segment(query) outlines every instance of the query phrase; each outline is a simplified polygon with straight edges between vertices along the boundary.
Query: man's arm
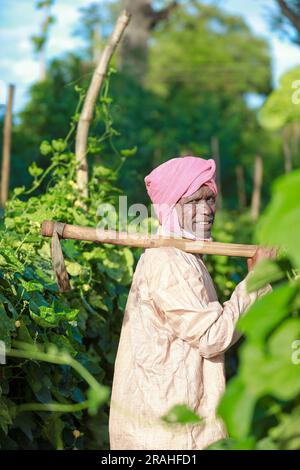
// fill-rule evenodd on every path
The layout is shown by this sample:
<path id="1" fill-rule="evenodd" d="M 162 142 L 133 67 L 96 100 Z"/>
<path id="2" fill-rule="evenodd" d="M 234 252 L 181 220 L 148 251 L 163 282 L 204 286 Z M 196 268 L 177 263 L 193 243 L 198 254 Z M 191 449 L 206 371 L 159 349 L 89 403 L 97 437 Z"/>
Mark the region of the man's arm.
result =
<path id="1" fill-rule="evenodd" d="M 202 356 L 208 358 L 221 354 L 237 341 L 241 335 L 235 328 L 238 320 L 249 308 L 257 298 L 272 290 L 270 285 L 251 293 L 247 293 L 246 286 L 247 278 L 238 284 L 230 299 L 223 305 L 217 301 L 209 302 L 202 274 L 180 257 L 170 251 L 162 256 L 166 259 L 158 258 L 158 265 L 149 270 L 149 278 L 148 282 L 151 298 L 156 307 L 165 317 L 168 324 L 176 337 L 188 342 L 192 346 L 197 348 Z"/>

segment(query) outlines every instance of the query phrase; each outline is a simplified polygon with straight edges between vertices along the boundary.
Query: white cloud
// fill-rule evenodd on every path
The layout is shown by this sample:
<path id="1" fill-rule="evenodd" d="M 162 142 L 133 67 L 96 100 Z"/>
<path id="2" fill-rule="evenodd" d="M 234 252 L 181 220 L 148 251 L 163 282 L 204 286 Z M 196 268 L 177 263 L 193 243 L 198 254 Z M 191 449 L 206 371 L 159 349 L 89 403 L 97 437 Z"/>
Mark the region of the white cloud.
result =
<path id="1" fill-rule="evenodd" d="M 278 80 L 283 73 L 295 66 L 298 65 L 300 66 L 300 50 L 299 46 L 293 45 L 286 41 L 284 42 L 274 37 L 272 41 L 273 65 L 275 83 L 278 84 Z"/>
<path id="2" fill-rule="evenodd" d="M 11 82 L 16 84 L 16 96 L 15 109 L 19 109 L 23 106 L 26 99 L 26 92 L 28 85 L 34 82 L 39 76 L 39 65 L 34 56 L 30 36 L 39 32 L 42 19 L 42 13 L 34 8 L 35 2 L 31 0 L 0 0 L 1 5 L 2 25 L 0 31 L 1 54 L 0 67 L 0 74 L 2 81 L 0 88 L 0 97 L 2 98 L 7 83 Z M 273 4 L 268 0 L 254 0 L 250 1 L 232 0 L 223 0 L 218 3 L 230 13 L 243 16 L 253 31 L 270 41 L 273 60 L 273 67 L 276 84 L 279 76 L 294 65 L 300 64 L 300 49 L 287 42 L 280 41 L 274 33 L 270 32 L 266 12 Z M 89 5 L 94 0 L 56 0 L 52 12 L 57 21 L 51 26 L 47 48 L 47 60 L 71 50 L 77 51 L 83 44 L 83 40 L 72 34 L 80 15 L 79 8 Z M 208 4 L 214 0 L 206 0 Z"/>
<path id="3" fill-rule="evenodd" d="M 57 2 L 52 10 L 53 15 L 56 17 L 56 23 L 54 24 L 60 24 L 64 25 L 65 29 L 68 26 L 73 24 L 78 20 L 79 16 L 78 6 L 75 6 L 73 1 L 72 4 L 58 3 Z M 82 6 L 82 4 L 87 3 L 81 1 L 79 6 Z"/>
<path id="4" fill-rule="evenodd" d="M 16 81 L 21 82 L 24 84 L 29 84 L 31 83 L 38 78 L 39 74 L 39 63 L 29 58 L 27 58 L 16 62 L 12 65 L 12 71 L 16 78 Z"/>
<path id="5" fill-rule="evenodd" d="M 57 3 L 53 9 L 53 14 L 56 19 L 56 21 L 51 28 L 51 31 L 49 37 L 49 41 L 47 45 L 48 57 L 51 57 L 59 55 L 66 51 L 75 50 L 82 45 L 82 41 L 79 37 L 73 36 L 73 30 L 80 17 L 80 13 L 77 6 L 82 6 L 87 3 L 81 0 L 80 0 L 73 4 Z"/>
<path id="6" fill-rule="evenodd" d="M 32 44 L 30 40 L 31 39 L 24 39 L 20 41 L 18 45 L 20 50 L 24 53 L 25 52 L 32 52 L 33 48 L 32 49 Z"/>
<path id="7" fill-rule="evenodd" d="M 2 80 L 0 80 L 0 105 L 5 104 L 7 99 L 7 84 Z"/>
<path id="8" fill-rule="evenodd" d="M 28 84 L 35 80 L 38 76 L 39 72 L 39 66 L 38 62 L 33 60 L 34 59 L 27 58 L 19 60 L 11 59 L 6 59 L 1 61 L 1 76 L 6 75 L 5 80 L 6 82 L 10 81 L 11 82 L 19 83 Z"/>
<path id="9" fill-rule="evenodd" d="M 28 34 L 31 34 L 35 29 L 32 25 L 29 25 L 25 26 L 21 26 L 16 28 L 6 27 L 1 26 L 0 35 L 1 39 L 11 40 L 16 39 L 21 37 L 25 37 L 26 38 Z"/>
<path id="10" fill-rule="evenodd" d="M 75 51 L 78 47 L 82 46 L 82 42 L 80 38 L 64 36 L 63 34 L 58 34 L 60 35 L 54 35 L 51 37 L 47 46 L 48 56 L 52 56 L 51 57 L 59 55 L 64 52 L 72 50 Z"/>
<path id="11" fill-rule="evenodd" d="M 14 99 L 13 106 L 13 111 L 16 112 L 18 111 L 17 107 L 17 103 L 21 103 L 22 107 L 26 104 L 27 98 L 27 85 L 20 85 L 15 87 Z M 9 90 L 8 85 L 9 84 L 2 80 L 0 80 L 0 106 L 6 106 Z"/>

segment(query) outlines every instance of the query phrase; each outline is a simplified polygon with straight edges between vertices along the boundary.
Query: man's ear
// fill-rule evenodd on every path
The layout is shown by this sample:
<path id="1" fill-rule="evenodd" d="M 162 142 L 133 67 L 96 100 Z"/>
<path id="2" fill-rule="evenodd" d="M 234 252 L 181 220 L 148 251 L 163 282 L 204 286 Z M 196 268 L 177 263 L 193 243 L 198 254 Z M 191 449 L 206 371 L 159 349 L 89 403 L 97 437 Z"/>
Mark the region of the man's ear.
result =
<path id="1" fill-rule="evenodd" d="M 180 227 L 183 228 L 183 204 L 179 201 L 178 201 L 175 206 L 176 211 L 177 213 L 179 224 Z"/>

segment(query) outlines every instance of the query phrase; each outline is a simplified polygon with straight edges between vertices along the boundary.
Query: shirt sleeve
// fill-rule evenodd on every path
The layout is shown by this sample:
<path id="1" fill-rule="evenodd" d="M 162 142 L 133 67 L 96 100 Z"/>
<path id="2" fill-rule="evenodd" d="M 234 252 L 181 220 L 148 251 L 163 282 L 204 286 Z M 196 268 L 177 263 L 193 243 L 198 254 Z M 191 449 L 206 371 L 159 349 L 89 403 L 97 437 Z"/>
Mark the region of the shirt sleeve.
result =
<path id="1" fill-rule="evenodd" d="M 258 297 L 272 290 L 270 285 L 251 293 L 247 293 L 246 284 L 249 275 L 237 285 L 229 300 L 222 304 L 217 301 L 210 301 L 206 289 L 202 272 L 200 272 L 193 266 L 180 256 L 168 253 L 168 256 L 164 253 L 151 268 L 148 282 L 151 299 L 160 315 L 164 316 L 166 321 L 174 335 L 193 346 L 198 348 L 201 355 L 207 358 L 213 357 L 224 352 L 241 337 L 241 333 L 236 330 L 236 324 L 239 318 L 245 313 Z"/>

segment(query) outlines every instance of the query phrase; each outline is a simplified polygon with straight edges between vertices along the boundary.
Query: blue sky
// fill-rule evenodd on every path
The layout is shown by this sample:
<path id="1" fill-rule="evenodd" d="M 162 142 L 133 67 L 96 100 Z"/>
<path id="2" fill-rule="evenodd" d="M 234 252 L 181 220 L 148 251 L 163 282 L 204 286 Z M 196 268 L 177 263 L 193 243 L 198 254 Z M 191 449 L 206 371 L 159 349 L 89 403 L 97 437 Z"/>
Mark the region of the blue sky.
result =
<path id="1" fill-rule="evenodd" d="M 0 41 L 2 45 L 0 59 L 0 105 L 6 102 L 6 88 L 8 83 L 14 83 L 16 87 L 16 94 L 14 106 L 14 112 L 19 111 L 26 101 L 28 88 L 39 76 L 38 62 L 34 56 L 30 36 L 38 33 L 41 22 L 41 13 L 35 9 L 35 0 L 0 0 L 1 13 L 0 24 Z M 270 30 L 268 23 L 268 15 L 269 11 L 276 8 L 274 0 L 219 0 L 218 4 L 231 13 L 243 16 L 253 32 L 268 40 L 271 48 L 274 81 L 276 85 L 281 74 L 295 65 L 300 65 L 300 47 L 290 44 L 287 39 L 280 38 Z M 50 59 L 67 51 L 75 50 L 83 46 L 82 39 L 71 34 L 79 17 L 79 8 L 90 4 L 93 0 L 56 0 L 53 13 L 56 17 L 56 22 L 52 27 L 49 41 L 47 47 L 47 58 Z M 206 3 L 212 3 L 214 0 L 205 0 Z"/>

